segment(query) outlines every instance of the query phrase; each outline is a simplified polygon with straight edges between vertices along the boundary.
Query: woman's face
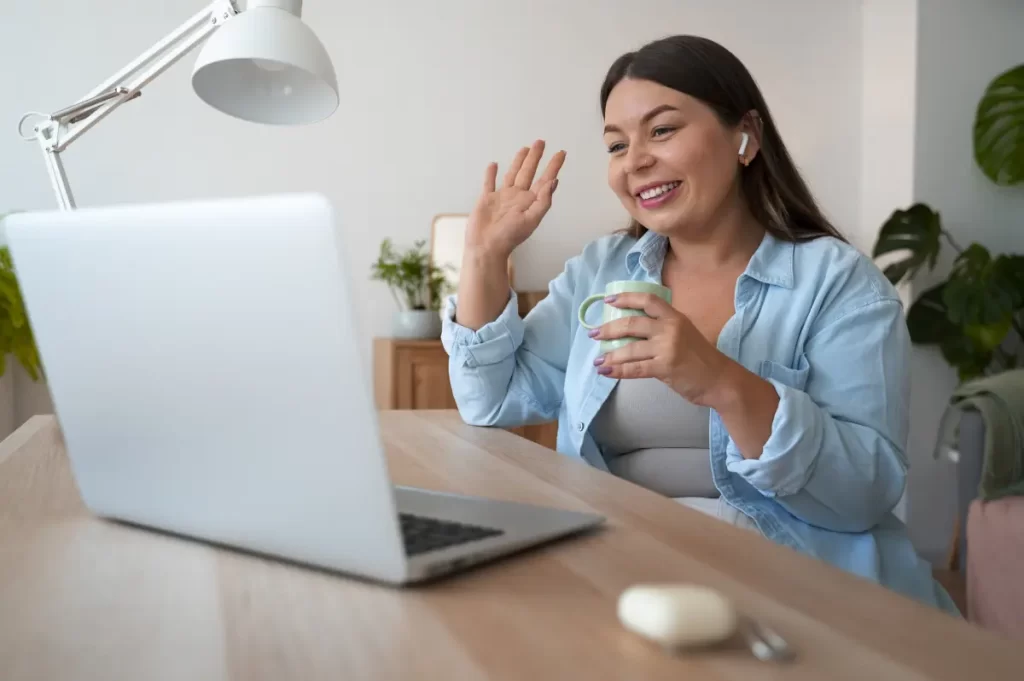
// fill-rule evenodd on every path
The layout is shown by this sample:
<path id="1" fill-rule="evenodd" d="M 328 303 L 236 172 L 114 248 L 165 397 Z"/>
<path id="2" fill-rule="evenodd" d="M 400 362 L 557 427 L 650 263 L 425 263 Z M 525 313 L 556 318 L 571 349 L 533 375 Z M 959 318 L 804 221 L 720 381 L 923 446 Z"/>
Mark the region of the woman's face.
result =
<path id="1" fill-rule="evenodd" d="M 730 197 L 740 198 L 734 193 L 740 165 L 741 130 L 726 128 L 710 107 L 693 97 L 651 81 L 623 79 L 611 92 L 606 104 L 604 141 L 610 156 L 608 182 L 632 217 L 650 230 L 666 235 L 696 235 L 712 224 Z M 754 145 L 751 139 L 745 156 L 752 157 Z"/>

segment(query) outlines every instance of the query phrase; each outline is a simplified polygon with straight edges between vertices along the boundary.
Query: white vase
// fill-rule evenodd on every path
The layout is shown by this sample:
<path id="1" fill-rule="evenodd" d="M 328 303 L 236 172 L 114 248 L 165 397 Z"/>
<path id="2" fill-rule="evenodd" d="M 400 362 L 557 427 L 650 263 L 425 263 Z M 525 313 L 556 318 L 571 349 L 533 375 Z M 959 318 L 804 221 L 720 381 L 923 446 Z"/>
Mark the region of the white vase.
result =
<path id="1" fill-rule="evenodd" d="M 401 310 L 394 314 L 392 324 L 392 334 L 393 338 L 414 339 L 435 339 L 440 337 L 442 326 L 441 319 L 437 312 L 432 310 Z"/>

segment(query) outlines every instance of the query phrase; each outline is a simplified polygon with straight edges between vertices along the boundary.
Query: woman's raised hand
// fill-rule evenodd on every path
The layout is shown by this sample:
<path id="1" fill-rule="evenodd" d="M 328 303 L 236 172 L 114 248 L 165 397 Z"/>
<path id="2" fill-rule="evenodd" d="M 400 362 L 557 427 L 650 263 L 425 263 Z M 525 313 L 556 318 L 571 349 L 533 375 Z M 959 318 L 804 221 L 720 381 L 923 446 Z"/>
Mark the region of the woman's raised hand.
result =
<path id="1" fill-rule="evenodd" d="M 565 160 L 565 151 L 560 151 L 551 158 L 541 178 L 534 179 L 545 149 L 545 141 L 537 140 L 530 148 L 524 147 L 517 153 L 505 174 L 502 186 L 496 186 L 498 167 L 494 162 L 487 167 L 482 191 L 467 223 L 466 250 L 489 254 L 499 262 L 505 259 L 534 232 L 551 206 L 553 194 L 557 186 L 557 176 Z"/>

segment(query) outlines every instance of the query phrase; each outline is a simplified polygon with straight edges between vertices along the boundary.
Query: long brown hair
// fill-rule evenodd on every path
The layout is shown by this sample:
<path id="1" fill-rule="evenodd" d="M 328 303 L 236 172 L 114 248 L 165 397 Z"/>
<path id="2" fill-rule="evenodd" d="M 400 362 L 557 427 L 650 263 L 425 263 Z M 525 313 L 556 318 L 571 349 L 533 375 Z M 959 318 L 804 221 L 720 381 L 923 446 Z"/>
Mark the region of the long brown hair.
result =
<path id="1" fill-rule="evenodd" d="M 697 36 L 679 35 L 651 42 L 637 51 L 624 54 L 613 63 L 601 88 L 601 110 L 604 115 L 608 98 L 613 88 L 624 78 L 652 81 L 699 99 L 714 110 L 724 125 L 737 126 L 745 116 L 753 114 L 755 126 L 759 133 L 760 150 L 748 166 L 741 169 L 742 192 L 752 214 L 774 236 L 787 241 L 805 241 L 824 236 L 846 240 L 822 213 L 792 160 L 779 134 L 766 103 L 754 79 L 739 59 L 728 50 L 714 41 Z M 637 239 L 648 230 L 634 219 L 627 231 Z"/>

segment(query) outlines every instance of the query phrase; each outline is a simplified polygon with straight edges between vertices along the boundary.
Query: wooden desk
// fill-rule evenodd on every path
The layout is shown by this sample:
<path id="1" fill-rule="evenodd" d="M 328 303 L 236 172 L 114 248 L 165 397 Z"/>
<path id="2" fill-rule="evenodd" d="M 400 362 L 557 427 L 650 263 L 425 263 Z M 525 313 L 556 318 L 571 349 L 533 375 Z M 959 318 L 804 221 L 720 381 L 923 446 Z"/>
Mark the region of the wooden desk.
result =
<path id="1" fill-rule="evenodd" d="M 0 445 L 0 674 L 5 681 L 56 679 L 204 679 L 528 679 L 738 679 L 1020 679 L 1024 648 L 694 511 L 505 432 L 464 427 L 453 412 L 383 412 L 381 417 L 390 463 L 396 482 L 601 512 L 609 518 L 608 528 L 595 534 L 558 543 L 425 587 L 398 591 L 93 518 L 84 511 L 71 478 L 60 435 L 51 417 L 36 417 Z M 787 667 L 757 662 L 739 645 L 672 656 L 620 629 L 615 616 L 616 596 L 631 583 L 653 581 L 692 581 L 722 589 L 746 612 L 777 628 L 796 647 L 800 659 Z"/>

